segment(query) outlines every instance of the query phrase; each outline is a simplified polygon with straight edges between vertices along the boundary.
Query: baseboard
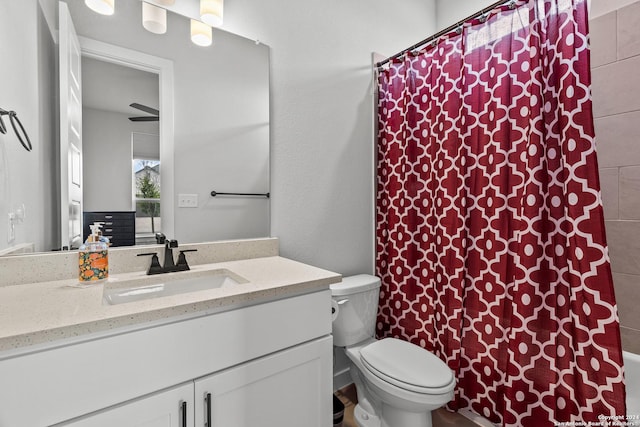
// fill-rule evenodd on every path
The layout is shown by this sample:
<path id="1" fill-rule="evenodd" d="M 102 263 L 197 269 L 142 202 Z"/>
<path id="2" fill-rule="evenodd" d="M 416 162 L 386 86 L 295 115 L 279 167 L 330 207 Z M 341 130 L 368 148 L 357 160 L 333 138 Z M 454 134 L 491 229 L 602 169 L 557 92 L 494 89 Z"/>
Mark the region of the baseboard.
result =
<path id="1" fill-rule="evenodd" d="M 333 383 L 333 388 L 334 392 L 339 390 L 351 384 L 353 381 L 351 378 L 349 368 L 336 372 L 334 372 Z"/>

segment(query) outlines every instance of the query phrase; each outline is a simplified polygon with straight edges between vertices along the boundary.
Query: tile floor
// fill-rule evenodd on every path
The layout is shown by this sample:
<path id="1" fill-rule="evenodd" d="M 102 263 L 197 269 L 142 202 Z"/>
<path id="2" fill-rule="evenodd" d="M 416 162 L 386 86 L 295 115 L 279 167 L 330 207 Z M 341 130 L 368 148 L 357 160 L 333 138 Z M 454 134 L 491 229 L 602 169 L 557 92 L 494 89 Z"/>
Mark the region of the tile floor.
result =
<path id="1" fill-rule="evenodd" d="M 450 412 L 443 408 L 440 408 L 433 413 L 433 427 L 478 427 L 478 425 L 459 414 Z M 336 392 L 336 396 L 345 404 L 345 408 L 344 419 L 342 427 L 358 427 L 353 417 L 353 413 L 357 400 L 355 386 L 352 384 Z"/>

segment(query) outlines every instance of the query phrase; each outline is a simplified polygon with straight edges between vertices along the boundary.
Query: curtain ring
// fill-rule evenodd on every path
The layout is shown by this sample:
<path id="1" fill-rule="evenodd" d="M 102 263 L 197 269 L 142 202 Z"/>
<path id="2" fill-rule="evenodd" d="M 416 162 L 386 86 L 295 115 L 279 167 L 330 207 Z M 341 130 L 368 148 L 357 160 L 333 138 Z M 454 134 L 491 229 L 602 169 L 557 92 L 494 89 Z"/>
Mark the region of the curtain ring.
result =
<path id="1" fill-rule="evenodd" d="M 514 9 L 515 7 L 515 2 L 516 4 L 515 0 L 511 0 L 508 7 L 510 8 L 508 9 Z"/>
<path id="2" fill-rule="evenodd" d="M 487 12 L 483 12 L 481 16 L 480 15 L 479 20 L 481 23 L 485 23 L 487 21 L 488 17 L 488 16 Z"/>
<path id="3" fill-rule="evenodd" d="M 461 33 L 462 35 L 463 30 L 463 26 L 461 25 L 459 25 L 456 29 L 456 34 L 460 35 Z"/>

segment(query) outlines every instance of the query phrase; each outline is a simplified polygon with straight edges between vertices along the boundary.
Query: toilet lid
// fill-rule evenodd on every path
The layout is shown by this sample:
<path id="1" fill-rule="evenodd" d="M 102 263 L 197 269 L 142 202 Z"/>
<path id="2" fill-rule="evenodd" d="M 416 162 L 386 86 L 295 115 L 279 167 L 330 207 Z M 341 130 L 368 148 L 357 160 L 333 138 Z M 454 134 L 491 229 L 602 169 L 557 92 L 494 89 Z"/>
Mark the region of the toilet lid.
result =
<path id="1" fill-rule="evenodd" d="M 453 373 L 443 361 L 428 351 L 414 344 L 394 338 L 386 338 L 367 345 L 360 350 L 361 359 L 370 372 L 378 377 L 399 387 L 412 389 L 431 389 L 441 388 L 451 385 L 454 381 Z M 428 394 L 428 390 L 423 391 Z"/>

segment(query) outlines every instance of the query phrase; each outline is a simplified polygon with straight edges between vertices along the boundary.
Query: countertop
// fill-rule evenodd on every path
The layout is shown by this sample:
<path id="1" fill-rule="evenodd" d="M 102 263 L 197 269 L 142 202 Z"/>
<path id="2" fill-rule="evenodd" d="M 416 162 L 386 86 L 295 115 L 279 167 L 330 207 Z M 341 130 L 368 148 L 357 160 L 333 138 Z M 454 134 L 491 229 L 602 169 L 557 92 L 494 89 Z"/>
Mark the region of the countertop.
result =
<path id="1" fill-rule="evenodd" d="M 73 287 L 78 281 L 73 279 L 0 287 L 0 352 L 20 351 L 36 345 L 54 344 L 76 338 L 90 338 L 96 334 L 112 332 L 125 327 L 149 325 L 158 322 L 181 319 L 327 289 L 331 283 L 339 282 L 342 277 L 338 274 L 278 256 L 264 257 L 197 265 L 189 271 L 147 277 L 144 272 L 123 273 L 111 276 L 108 282 L 81 288 Z M 161 278 L 166 281 L 201 274 L 206 270 L 226 269 L 249 281 L 233 286 L 199 291 L 115 305 L 103 304 L 103 287 L 108 286 L 117 286 L 128 280 L 142 280 L 146 277 Z"/>

